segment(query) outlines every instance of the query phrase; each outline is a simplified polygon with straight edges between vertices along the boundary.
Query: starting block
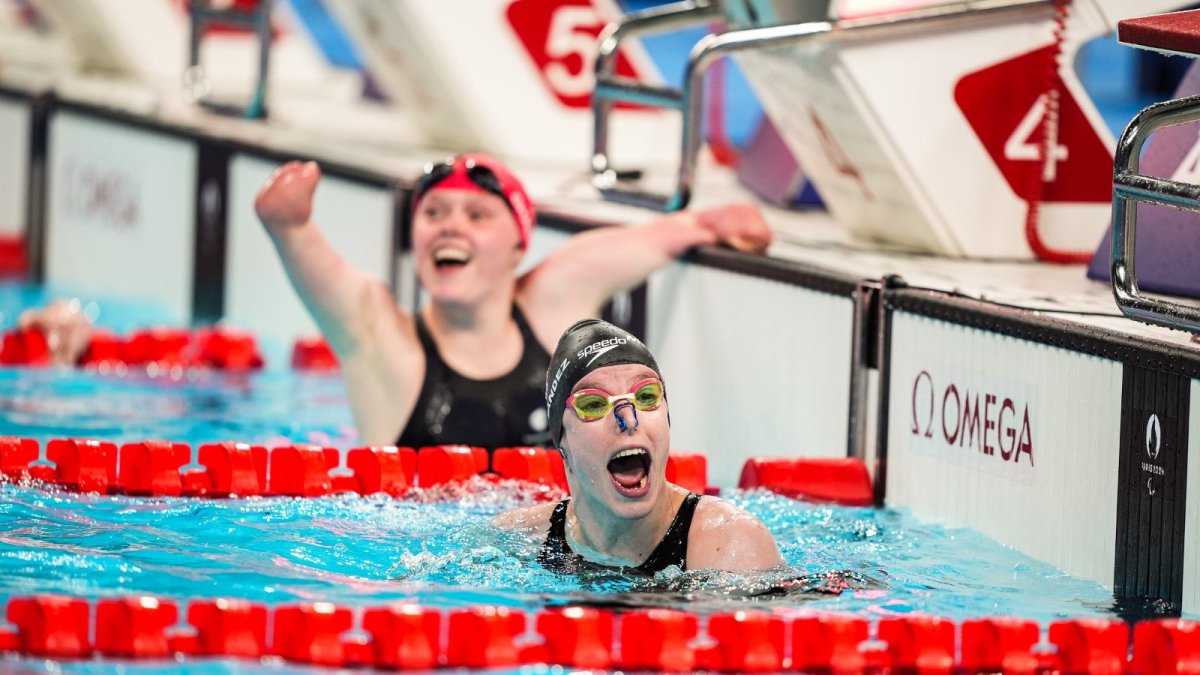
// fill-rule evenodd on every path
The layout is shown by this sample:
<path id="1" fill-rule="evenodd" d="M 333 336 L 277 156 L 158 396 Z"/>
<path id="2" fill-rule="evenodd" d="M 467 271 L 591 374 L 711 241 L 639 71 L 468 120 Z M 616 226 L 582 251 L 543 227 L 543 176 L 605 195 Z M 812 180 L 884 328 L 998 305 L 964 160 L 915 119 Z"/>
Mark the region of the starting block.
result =
<path id="1" fill-rule="evenodd" d="M 1128 15 L 1173 9 L 1186 3 L 1175 0 L 886 0 L 831 3 L 830 18 L 788 21 L 767 0 L 721 3 L 726 14 L 742 10 L 743 18 L 728 17 L 731 30 L 704 38 L 693 51 L 687 68 L 693 75 L 678 96 L 695 100 L 705 65 L 725 53 L 735 56 L 770 116 L 834 216 L 860 238 L 887 242 L 918 251 L 961 257 L 1087 262 L 1108 223 L 1115 142 L 1070 64 L 1082 44 L 1109 31 Z M 677 193 L 657 198 L 658 206 L 670 209 L 685 205 L 694 167 L 694 145 L 685 135 Z M 601 81 L 597 89 L 619 101 L 626 95 Z"/>
<path id="2" fill-rule="evenodd" d="M 589 158 L 596 38 L 607 23 L 621 16 L 615 0 L 442 0 L 438 2 L 412 2 L 408 0 L 329 0 L 327 5 L 353 39 L 372 82 L 389 99 L 408 113 L 432 144 L 454 150 L 486 151 L 509 160 L 573 162 L 584 172 Z M 615 112 L 621 151 L 640 160 L 659 154 L 650 152 L 663 138 L 678 135 L 679 119 L 654 109 L 625 107 Z M 616 69 L 625 76 L 656 87 L 661 78 L 648 55 L 636 42 L 624 43 Z"/>

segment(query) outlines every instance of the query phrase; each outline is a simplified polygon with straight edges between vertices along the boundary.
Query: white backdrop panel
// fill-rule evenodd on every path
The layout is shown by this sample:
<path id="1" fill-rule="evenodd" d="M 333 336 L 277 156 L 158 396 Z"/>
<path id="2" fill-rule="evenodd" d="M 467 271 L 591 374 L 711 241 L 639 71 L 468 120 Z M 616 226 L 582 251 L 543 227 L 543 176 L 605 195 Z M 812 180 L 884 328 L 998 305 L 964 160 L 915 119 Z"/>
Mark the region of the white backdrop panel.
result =
<path id="1" fill-rule="evenodd" d="M 1200 608 L 1200 581 L 1198 573 L 1199 566 L 1197 538 L 1200 534 L 1200 465 L 1200 433 L 1196 429 L 1196 425 L 1200 420 L 1200 380 L 1192 380 L 1190 384 L 1190 406 L 1189 419 L 1191 424 L 1188 435 L 1187 448 L 1188 455 L 1187 462 L 1186 496 L 1183 587 L 1182 610 L 1185 614 L 1195 614 Z"/>
<path id="2" fill-rule="evenodd" d="M 1120 436 L 1122 365 L 1105 359 L 897 311 L 893 315 L 888 413 L 887 501 L 890 506 L 910 507 L 916 516 L 950 525 L 972 527 L 1005 544 L 1076 576 L 1112 587 Z"/>
<path id="3" fill-rule="evenodd" d="M 851 298 L 818 292 L 793 285 L 695 265 L 677 263 L 650 278 L 648 298 L 647 342 L 663 370 L 671 406 L 673 448 L 707 455 L 710 484 L 727 487 L 736 485 L 743 463 L 752 456 L 845 457 L 847 452 L 850 360 L 853 307 Z"/>
<path id="4" fill-rule="evenodd" d="M 194 141 L 116 123 L 72 111 L 56 112 L 50 125 L 45 266 L 46 282 L 90 294 L 162 302 L 174 321 L 190 321 L 192 298 L 195 194 L 198 150 Z"/>
<path id="5" fill-rule="evenodd" d="M 5 149 L 0 155 L 0 237 L 9 238 L 23 237 L 26 225 L 26 211 L 28 199 L 28 179 L 30 152 L 31 112 L 28 101 L 0 98 L 0 147 Z"/>
<path id="6" fill-rule="evenodd" d="M 291 285 L 273 245 L 254 211 L 253 202 L 259 188 L 278 164 L 274 161 L 243 155 L 234 155 L 230 167 L 225 302 L 225 318 L 230 324 L 289 342 L 300 336 L 317 335 L 319 331 Z M 393 244 L 394 197 L 391 188 L 365 184 L 324 174 L 314 197 L 313 218 L 334 248 L 354 266 L 366 273 L 387 282 L 396 265 Z"/>

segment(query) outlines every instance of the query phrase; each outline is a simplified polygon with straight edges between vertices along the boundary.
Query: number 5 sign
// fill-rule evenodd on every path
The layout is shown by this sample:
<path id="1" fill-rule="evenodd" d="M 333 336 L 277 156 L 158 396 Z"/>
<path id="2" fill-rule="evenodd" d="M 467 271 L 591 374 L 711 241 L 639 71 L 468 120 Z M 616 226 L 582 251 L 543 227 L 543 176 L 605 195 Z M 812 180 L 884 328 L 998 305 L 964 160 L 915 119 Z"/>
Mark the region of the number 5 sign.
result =
<path id="1" fill-rule="evenodd" d="M 509 24 L 532 60 L 544 84 L 563 106 L 570 108 L 588 108 L 594 87 L 594 64 L 597 37 L 610 18 L 616 18 L 616 8 L 602 0 L 516 0 L 508 6 L 506 14 Z M 623 53 L 618 56 L 617 75 L 634 78 L 639 76 L 630 60 Z"/>

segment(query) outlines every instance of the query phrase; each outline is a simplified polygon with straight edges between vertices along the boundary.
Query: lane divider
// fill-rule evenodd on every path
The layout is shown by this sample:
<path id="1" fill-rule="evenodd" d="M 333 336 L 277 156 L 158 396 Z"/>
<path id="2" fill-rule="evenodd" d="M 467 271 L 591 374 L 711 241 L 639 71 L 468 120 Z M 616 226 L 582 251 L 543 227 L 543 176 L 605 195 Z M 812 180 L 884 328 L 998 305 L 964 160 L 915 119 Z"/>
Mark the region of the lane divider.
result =
<path id="1" fill-rule="evenodd" d="M 273 447 L 232 442 L 202 444 L 194 454 L 188 444 L 158 439 L 123 444 L 89 439 L 51 439 L 42 458 L 37 440 L 0 436 L 0 474 L 13 481 L 34 479 L 80 492 L 142 496 L 198 497 L 265 496 L 316 497 L 339 493 L 406 495 L 415 488 L 429 488 L 467 481 L 479 476 L 525 481 L 554 492 L 568 489 L 562 457 L 557 450 L 535 447 L 498 448 L 491 453 L 480 447 L 448 445 L 419 448 L 393 447 L 359 447 L 343 451 L 332 447 L 304 444 Z M 743 467 L 739 488 L 766 488 L 788 497 L 853 506 L 872 505 L 873 492 L 865 464 L 855 459 L 750 458 Z M 708 484 L 706 456 L 696 453 L 675 451 L 669 454 L 665 473 L 668 480 L 699 494 L 719 494 L 719 490 Z"/>
<path id="2" fill-rule="evenodd" d="M 860 460 L 852 458 L 796 458 L 756 457 L 748 460 L 743 466 L 738 486 L 743 489 L 764 488 L 785 496 L 850 506 L 870 506 L 874 504 L 874 493 L 870 476 L 865 464 Z"/>
<path id="3" fill-rule="evenodd" d="M 134 367 L 179 368 L 208 368 L 231 371 L 249 371 L 261 369 L 265 364 L 256 339 L 251 333 L 225 328 L 209 328 L 192 330 L 179 328 L 152 328 L 136 331 L 124 337 L 104 329 L 94 329 L 87 346 L 75 365 L 106 370 Z M 52 353 L 46 336 L 38 329 L 12 329 L 0 335 L 0 366 L 46 366 L 52 363 Z M 336 371 L 340 367 L 337 357 L 326 341 L 319 337 L 299 338 L 293 344 L 291 362 L 293 369 L 307 371 Z"/>
<path id="4" fill-rule="evenodd" d="M 296 663 L 335 667 L 354 666 L 417 670 L 440 668 L 506 668 L 541 664 L 583 669 L 621 669 L 654 672 L 706 670 L 724 672 L 916 673 L 923 675 L 1045 672 L 1142 675 L 1194 672 L 1200 649 L 1200 623 L 1178 619 L 1144 620 L 1131 630 L 1122 620 L 1093 618 L 1054 621 L 1045 631 L 1034 621 L 1009 617 L 984 617 L 960 622 L 926 615 L 892 616 L 871 621 L 863 617 L 814 612 L 794 616 L 758 611 L 721 612 L 708 615 L 658 608 L 619 612 L 583 607 L 552 608 L 531 612 L 493 606 L 441 609 L 408 604 L 351 608 L 323 602 L 274 606 L 234 599 L 194 599 L 182 601 L 142 596 L 90 600 L 57 595 L 9 598 L 5 610 L 8 626 L 0 624 L 0 652 L 50 659 L 208 657 L 252 659 L 275 657 Z"/>
<path id="5" fill-rule="evenodd" d="M 451 445 L 419 448 L 395 447 L 357 447 L 344 452 L 336 448 L 307 444 L 273 447 L 232 442 L 201 444 L 194 454 L 188 444 L 157 439 L 122 444 L 90 439 L 50 439 L 43 458 L 36 439 L 0 437 L 0 474 L 11 481 L 37 480 L 74 491 L 116 495 L 220 498 L 258 496 L 316 497 L 340 493 L 407 495 L 416 488 L 430 488 L 472 480 L 481 475 L 486 479 L 511 479 L 535 485 L 534 497 L 553 498 L 569 490 L 562 458 L 558 451 L 537 447 L 498 448 L 490 454 L 483 448 Z M 665 472 L 670 480 L 698 493 L 717 491 L 707 485 L 707 463 L 703 455 L 679 452 L 669 455 Z"/>

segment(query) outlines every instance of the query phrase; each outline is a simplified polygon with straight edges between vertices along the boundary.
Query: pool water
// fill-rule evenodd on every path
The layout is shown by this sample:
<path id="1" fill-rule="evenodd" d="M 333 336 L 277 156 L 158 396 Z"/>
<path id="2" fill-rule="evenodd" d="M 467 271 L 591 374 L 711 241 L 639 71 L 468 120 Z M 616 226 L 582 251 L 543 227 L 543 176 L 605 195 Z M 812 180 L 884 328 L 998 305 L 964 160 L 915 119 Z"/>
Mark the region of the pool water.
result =
<path id="1" fill-rule="evenodd" d="M 476 485 L 418 492 L 412 499 L 342 496 L 313 499 L 267 498 L 212 500 L 84 495 L 37 486 L 0 484 L 0 598 L 41 593 L 96 597 L 145 593 L 169 598 L 232 597 L 273 604 L 322 600 L 360 607 L 404 599 L 443 608 L 488 604 L 530 609 L 574 603 L 608 607 L 669 606 L 702 613 L 746 609 L 849 611 L 872 616 L 923 612 L 959 619 L 991 615 L 1016 615 L 1045 623 L 1063 617 L 1110 614 L 1111 594 L 1100 585 L 1072 578 L 971 531 L 921 523 L 902 510 L 833 507 L 803 503 L 764 492 L 723 491 L 726 496 L 762 520 L 778 540 L 789 569 L 747 577 L 670 569 L 652 578 L 631 577 L 616 572 L 578 577 L 557 575 L 533 563 L 536 543 L 488 527 L 494 514 L 532 499 L 516 484 L 481 481 Z M 236 375 L 204 372 L 151 375 L 137 369 L 120 376 L 72 369 L 0 369 L 0 434 L 37 438 L 89 437 L 121 443 L 158 438 L 198 444 L 234 440 L 269 445 L 310 441 L 346 449 L 356 445 L 344 388 L 337 376 L 294 373 L 287 368 L 285 346 L 262 343 L 270 366 L 260 373 Z M 42 301 L 40 290 L 0 287 L 0 327 L 11 327 L 20 308 Z M 161 321 L 153 310 L 102 311 L 96 320 L 122 332 Z M 56 667 L 102 671 L 108 664 L 67 664 Z M 0 664 L 42 669 L 42 661 L 15 661 Z M 227 661 L 205 668 L 235 667 Z M 844 586 L 840 594 L 821 591 Z"/>

